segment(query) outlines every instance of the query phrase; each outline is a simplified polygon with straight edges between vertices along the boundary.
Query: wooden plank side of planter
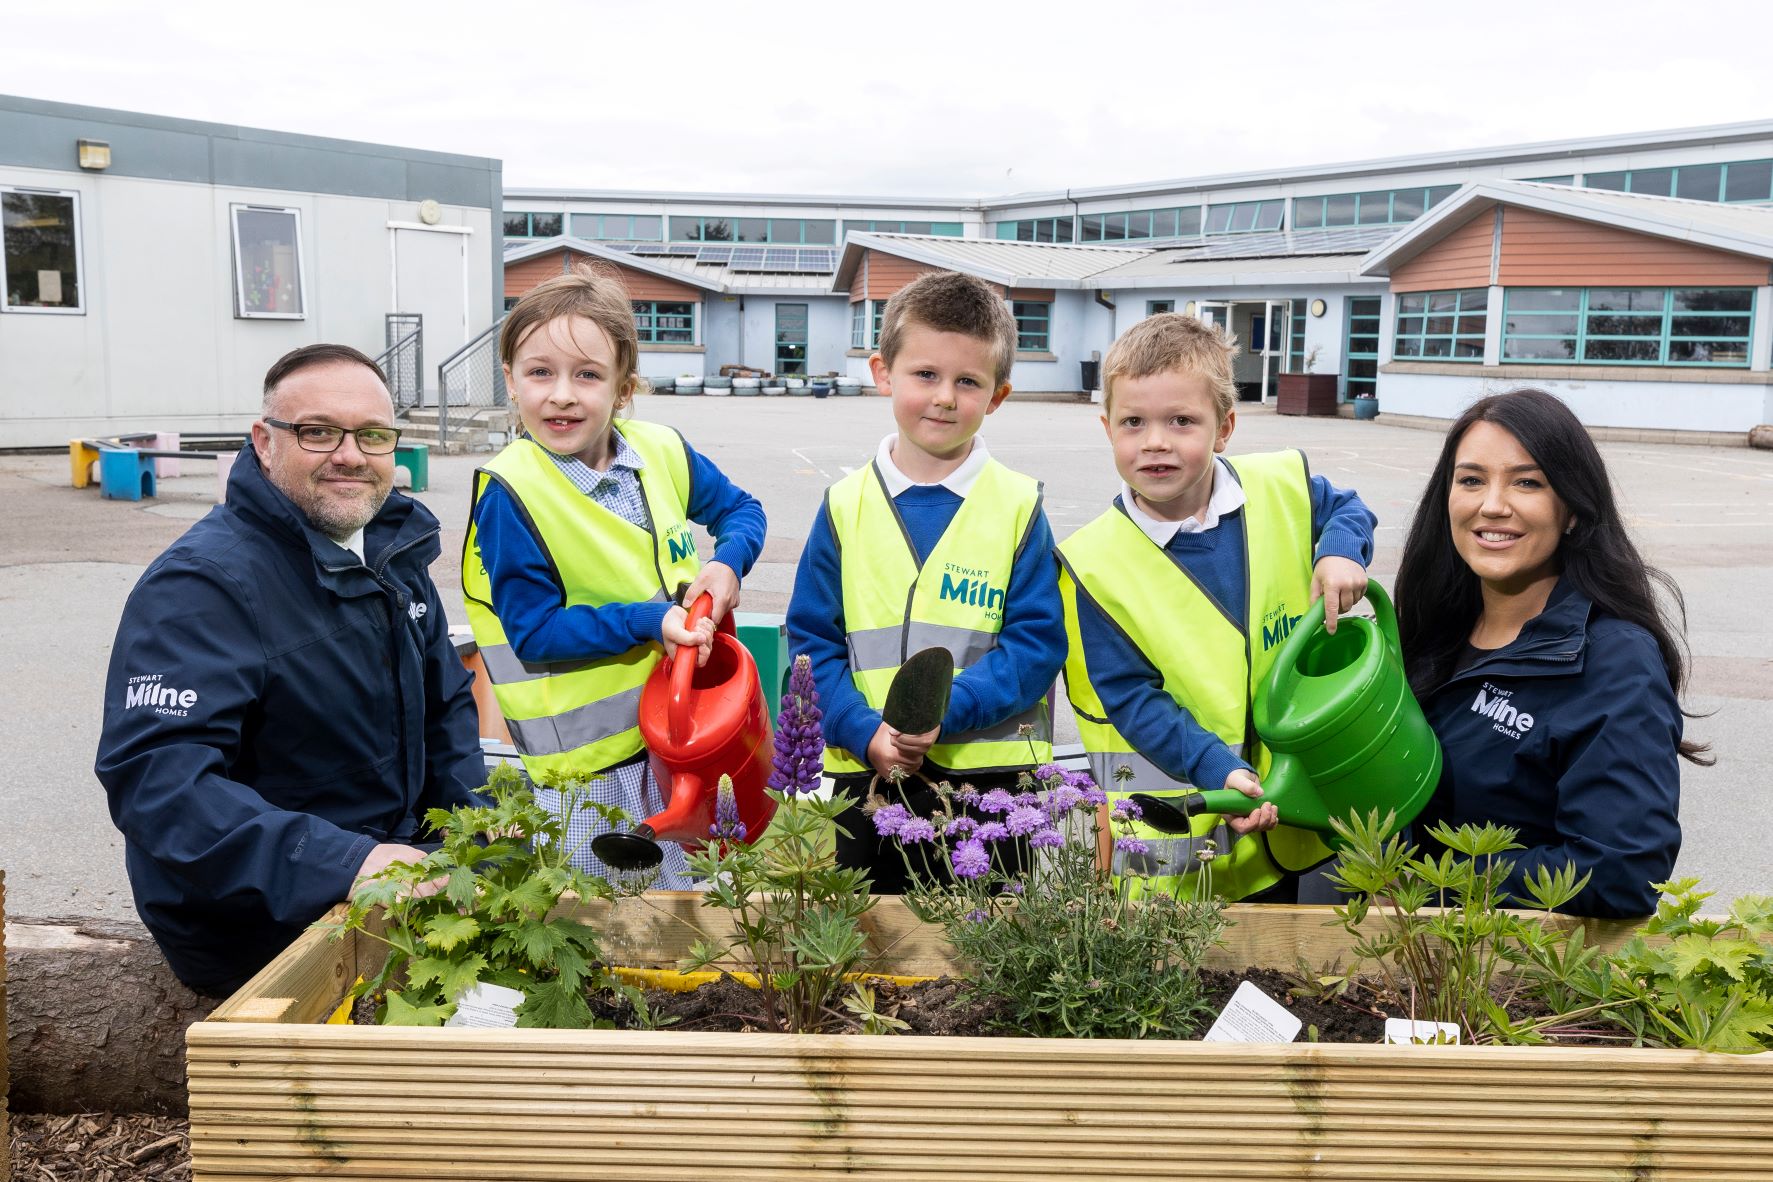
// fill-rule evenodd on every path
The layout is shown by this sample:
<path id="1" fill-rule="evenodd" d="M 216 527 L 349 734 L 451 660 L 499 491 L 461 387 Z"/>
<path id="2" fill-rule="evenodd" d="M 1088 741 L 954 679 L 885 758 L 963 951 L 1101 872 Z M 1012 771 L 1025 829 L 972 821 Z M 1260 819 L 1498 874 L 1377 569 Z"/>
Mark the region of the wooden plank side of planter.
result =
<path id="1" fill-rule="evenodd" d="M 193 1163 L 198 1179 L 320 1175 L 342 1178 L 654 1179 L 692 1165 L 699 1177 L 759 1180 L 831 1176 L 1009 1182 L 1013 1179 L 1254 1178 L 1492 1179 L 1773 1178 L 1773 1057 L 1575 1048 L 1230 1047 L 1196 1043 L 962 1038 L 789 1036 L 627 1032 L 468 1031 L 203 1023 L 193 1027 L 190 1053 Z"/>

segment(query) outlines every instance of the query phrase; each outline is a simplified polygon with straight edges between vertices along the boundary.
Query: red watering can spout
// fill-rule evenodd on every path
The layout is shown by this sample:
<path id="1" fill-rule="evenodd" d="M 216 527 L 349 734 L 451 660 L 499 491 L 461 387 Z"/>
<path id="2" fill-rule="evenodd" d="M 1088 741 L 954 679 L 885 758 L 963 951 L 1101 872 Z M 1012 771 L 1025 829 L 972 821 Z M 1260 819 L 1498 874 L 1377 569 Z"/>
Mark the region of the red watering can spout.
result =
<path id="1" fill-rule="evenodd" d="M 638 724 L 650 757 L 654 776 L 665 797 L 665 807 L 626 834 L 604 834 L 592 841 L 593 852 L 608 865 L 622 869 L 641 869 L 657 864 L 663 855 L 656 842 L 671 840 L 690 850 L 707 843 L 715 820 L 717 789 L 722 774 L 731 778 L 736 803 L 749 840 L 755 840 L 767 826 L 776 806 L 765 793 L 772 750 L 771 731 L 755 661 L 738 641 L 730 613 L 718 626 L 708 661 L 698 667 L 696 645 L 679 646 L 671 658 L 657 664 L 642 689 Z M 704 593 L 690 606 L 686 623 L 693 629 L 712 615 L 712 596 Z"/>

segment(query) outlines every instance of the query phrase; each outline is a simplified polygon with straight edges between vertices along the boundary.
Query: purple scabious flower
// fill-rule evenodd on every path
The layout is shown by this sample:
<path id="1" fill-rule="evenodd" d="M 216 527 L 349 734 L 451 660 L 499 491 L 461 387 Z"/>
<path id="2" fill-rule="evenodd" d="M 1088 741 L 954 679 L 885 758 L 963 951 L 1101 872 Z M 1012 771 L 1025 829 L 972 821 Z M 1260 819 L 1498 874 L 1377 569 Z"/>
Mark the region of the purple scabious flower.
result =
<path id="1" fill-rule="evenodd" d="M 980 811 L 990 814 L 1001 814 L 1009 812 L 1015 805 L 1014 797 L 1006 789 L 996 788 L 984 793 L 977 802 L 977 807 Z"/>
<path id="2" fill-rule="evenodd" d="M 1150 853 L 1150 847 L 1148 842 L 1142 839 L 1130 837 L 1122 837 L 1115 840 L 1115 847 L 1117 851 L 1130 855 L 1144 855 Z"/>
<path id="3" fill-rule="evenodd" d="M 744 842 L 748 831 L 741 819 L 731 778 L 723 774 L 718 782 L 714 825 L 710 826 L 710 837 L 718 840 Z"/>
<path id="4" fill-rule="evenodd" d="M 878 835 L 884 837 L 895 836 L 906 822 L 911 819 L 909 811 L 903 804 L 890 804 L 881 807 L 874 813 L 872 819 Z"/>
<path id="5" fill-rule="evenodd" d="M 1114 801 L 1111 811 L 1111 818 L 1116 821 L 1139 820 L 1142 816 L 1142 807 L 1128 798 L 1122 798 Z"/>
<path id="6" fill-rule="evenodd" d="M 1039 796 L 1030 790 L 1016 794 L 1013 798 L 1013 803 L 1017 806 L 1037 806 L 1040 802 Z"/>
<path id="7" fill-rule="evenodd" d="M 1049 811 L 1056 816 L 1070 811 L 1084 801 L 1084 794 L 1076 788 L 1068 785 L 1063 785 L 1053 790 L 1049 798 Z"/>
<path id="8" fill-rule="evenodd" d="M 989 915 L 985 910 L 976 908 L 966 913 L 963 917 L 964 921 L 970 923 L 982 923 L 989 919 Z"/>
<path id="9" fill-rule="evenodd" d="M 1024 836 L 1046 826 L 1047 819 L 1043 811 L 1030 805 L 1021 805 L 1012 810 L 1007 817 L 1004 823 L 1009 835 Z"/>
<path id="10" fill-rule="evenodd" d="M 1003 823 L 992 821 L 981 824 L 973 836 L 982 843 L 992 843 L 1003 840 L 1009 836 L 1009 832 Z"/>
<path id="11" fill-rule="evenodd" d="M 1086 776 L 1087 786 L 1082 787 L 1084 803 L 1091 806 L 1101 806 L 1108 802 L 1107 794 L 1103 789 L 1092 782 L 1088 781 Z"/>
<path id="12" fill-rule="evenodd" d="M 935 836 L 934 826 L 930 820 L 919 817 L 910 817 L 900 824 L 895 835 L 901 844 L 914 844 L 934 840 Z"/>
<path id="13" fill-rule="evenodd" d="M 979 823 L 972 818 L 964 816 L 954 817 L 949 823 L 944 831 L 946 835 L 956 837 L 964 837 L 975 832 L 979 827 Z"/>
<path id="14" fill-rule="evenodd" d="M 1054 828 L 1043 828 L 1034 833 L 1029 839 L 1029 847 L 1034 848 L 1054 848 L 1063 846 L 1065 842 L 1064 835 Z"/>
<path id="15" fill-rule="evenodd" d="M 1025 893 L 1026 887 L 1022 881 L 1016 880 L 1007 884 L 1004 889 L 1006 893 L 1019 896 Z"/>
<path id="16" fill-rule="evenodd" d="M 954 791 L 953 799 L 960 803 L 970 805 L 976 804 L 980 798 L 980 794 L 976 786 L 969 782 L 964 782 Z"/>
<path id="17" fill-rule="evenodd" d="M 788 688 L 778 715 L 774 737 L 774 753 L 768 786 L 792 797 L 817 789 L 821 781 L 824 744 L 821 727 L 822 714 L 808 656 L 801 653 L 795 658 Z"/>
<path id="18" fill-rule="evenodd" d="M 1064 768 L 1055 763 L 1047 763 L 1038 766 L 1034 772 L 1034 776 L 1037 780 L 1046 781 L 1063 780 L 1067 773 Z"/>
<path id="19" fill-rule="evenodd" d="M 988 872 L 990 863 L 989 856 L 982 842 L 976 839 L 971 839 L 960 842 L 951 853 L 951 862 L 954 874 L 960 879 L 977 879 Z"/>

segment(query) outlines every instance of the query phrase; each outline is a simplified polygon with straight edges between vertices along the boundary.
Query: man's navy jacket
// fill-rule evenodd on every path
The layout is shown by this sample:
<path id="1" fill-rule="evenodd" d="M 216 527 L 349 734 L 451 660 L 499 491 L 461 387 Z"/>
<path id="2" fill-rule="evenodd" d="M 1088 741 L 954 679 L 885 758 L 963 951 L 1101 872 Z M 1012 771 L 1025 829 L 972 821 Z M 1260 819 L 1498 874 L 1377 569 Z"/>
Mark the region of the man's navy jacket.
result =
<path id="1" fill-rule="evenodd" d="M 472 802 L 485 777 L 470 679 L 455 653 L 428 566 L 440 552 L 438 520 L 420 504 L 394 491 L 365 532 L 366 565 L 316 529 L 263 472 L 250 446 L 234 461 L 225 504 L 211 511 L 150 566 L 127 600 L 111 658 L 96 773 L 107 789 L 112 817 L 126 839 L 126 861 L 139 913 L 182 981 L 210 993 L 236 988 L 349 890 L 356 871 L 375 843 L 419 838 L 424 810 Z"/>
<path id="2" fill-rule="evenodd" d="M 1524 900 L 1523 878 L 1541 866 L 1555 871 L 1572 862 L 1578 875 L 1593 873 L 1588 886 L 1560 911 L 1589 916 L 1640 916 L 1654 912 L 1660 895 L 1648 884 L 1669 879 L 1680 847 L 1678 748 L 1683 718 L 1654 638 L 1640 626 L 1603 614 L 1566 579 L 1558 584 L 1542 613 L 1526 624 L 1514 642 L 1477 660 L 1423 700 L 1424 712 L 1443 747 L 1444 767 L 1438 790 L 1416 824 L 1418 836 L 1434 821 L 1480 824 L 1489 821 L 1516 828 L 1525 850 L 1504 855 L 1515 867 L 1504 889 Z M 1428 839 L 1423 846 L 1438 856 L 1440 845 Z"/>

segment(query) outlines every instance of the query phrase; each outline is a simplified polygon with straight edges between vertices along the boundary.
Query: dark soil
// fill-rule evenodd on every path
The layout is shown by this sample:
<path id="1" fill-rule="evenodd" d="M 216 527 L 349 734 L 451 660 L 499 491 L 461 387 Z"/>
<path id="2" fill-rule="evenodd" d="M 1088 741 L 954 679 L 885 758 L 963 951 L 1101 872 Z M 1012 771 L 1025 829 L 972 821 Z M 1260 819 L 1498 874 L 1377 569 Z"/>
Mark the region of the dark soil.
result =
<path id="1" fill-rule="evenodd" d="M 186 1182 L 191 1178 L 186 1120 L 160 1116 L 90 1113 L 69 1115 L 14 1114 L 12 1118 L 12 1179 L 16 1182 Z"/>

